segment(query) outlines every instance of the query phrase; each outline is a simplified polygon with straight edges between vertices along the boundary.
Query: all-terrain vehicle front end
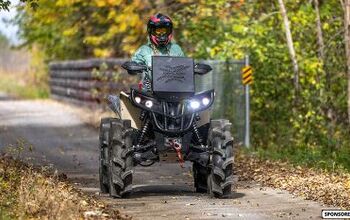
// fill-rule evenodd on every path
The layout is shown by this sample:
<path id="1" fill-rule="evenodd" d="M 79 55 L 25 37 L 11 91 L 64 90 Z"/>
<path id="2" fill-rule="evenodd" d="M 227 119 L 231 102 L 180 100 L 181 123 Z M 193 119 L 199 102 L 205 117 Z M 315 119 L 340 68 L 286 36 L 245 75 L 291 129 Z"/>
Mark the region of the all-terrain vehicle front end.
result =
<path id="1" fill-rule="evenodd" d="M 118 116 L 118 118 L 105 118 L 101 120 L 100 131 L 100 183 L 101 191 L 115 197 L 123 197 L 132 192 L 132 183 L 133 167 L 138 165 L 143 166 L 150 166 L 156 162 L 170 158 L 173 153 L 181 164 L 185 161 L 191 161 L 193 165 L 194 186 L 197 192 L 207 192 L 216 197 L 225 197 L 230 195 L 233 182 L 233 141 L 231 133 L 231 124 L 227 119 L 210 120 L 210 108 L 214 102 L 215 94 L 213 89 L 195 94 L 194 74 L 203 75 L 211 71 L 210 66 L 203 64 L 194 64 L 193 59 L 181 57 L 154 56 L 151 69 L 133 62 L 127 62 L 122 66 L 131 74 L 141 73 L 145 71 L 151 71 L 152 77 L 151 88 L 131 88 L 130 93 L 121 92 L 119 97 L 109 95 L 109 102 L 112 109 Z"/>

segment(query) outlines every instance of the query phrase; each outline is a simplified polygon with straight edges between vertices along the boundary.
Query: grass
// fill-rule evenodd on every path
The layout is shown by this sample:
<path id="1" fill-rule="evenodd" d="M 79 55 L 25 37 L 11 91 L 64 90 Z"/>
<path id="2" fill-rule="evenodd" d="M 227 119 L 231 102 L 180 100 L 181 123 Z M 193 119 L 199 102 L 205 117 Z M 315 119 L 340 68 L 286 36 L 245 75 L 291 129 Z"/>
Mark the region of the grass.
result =
<path id="1" fill-rule="evenodd" d="M 346 172 L 350 172 L 350 157 L 347 155 L 350 155 L 350 150 L 344 147 L 333 151 L 330 148 L 322 147 L 312 149 L 305 147 L 270 147 L 266 148 L 261 148 L 251 149 L 247 151 L 253 153 L 263 159 L 278 160 L 287 161 L 292 164 L 308 167 L 313 167 L 319 169 L 330 171 L 334 171 L 337 170 Z"/>
<path id="2" fill-rule="evenodd" d="M 37 99 L 46 98 L 49 96 L 49 92 L 48 88 L 46 84 L 41 82 L 39 83 L 34 81 L 30 76 L 25 73 L 11 73 L 0 72 L 0 91 L 12 96 L 19 98 L 28 99 Z"/>

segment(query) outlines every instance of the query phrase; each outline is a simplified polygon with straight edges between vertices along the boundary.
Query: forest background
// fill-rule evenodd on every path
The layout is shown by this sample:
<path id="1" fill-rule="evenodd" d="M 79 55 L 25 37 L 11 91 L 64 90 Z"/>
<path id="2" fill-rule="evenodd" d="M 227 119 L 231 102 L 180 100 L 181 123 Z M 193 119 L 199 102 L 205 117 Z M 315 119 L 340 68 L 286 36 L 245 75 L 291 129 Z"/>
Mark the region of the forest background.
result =
<path id="1" fill-rule="evenodd" d="M 56 0 L 22 0 L 28 3 L 18 5 L 18 16 L 12 21 L 20 26 L 21 47 L 29 50 L 34 61 L 31 81 L 35 88 L 40 88 L 37 97 L 47 97 L 47 63 L 53 60 L 80 59 L 95 57 L 128 57 L 147 40 L 145 25 L 150 15 L 159 12 L 169 15 L 175 23 L 175 39 L 184 49 L 187 55 L 195 58 L 224 60 L 243 57 L 249 54 L 254 71 L 254 83 L 251 90 L 251 104 L 252 150 L 262 156 L 267 158 L 288 160 L 295 163 L 332 170 L 337 169 L 350 169 L 350 159 L 349 120 L 350 116 L 349 75 L 350 57 L 349 42 L 350 0 L 272 0 L 268 1 L 250 0 L 144 0 Z M 9 1 L 0 0 L 0 13 L 11 5 Z M 9 47 L 8 41 L 1 36 L 2 45 Z M 230 117 L 231 112 L 226 112 L 226 116 Z"/>

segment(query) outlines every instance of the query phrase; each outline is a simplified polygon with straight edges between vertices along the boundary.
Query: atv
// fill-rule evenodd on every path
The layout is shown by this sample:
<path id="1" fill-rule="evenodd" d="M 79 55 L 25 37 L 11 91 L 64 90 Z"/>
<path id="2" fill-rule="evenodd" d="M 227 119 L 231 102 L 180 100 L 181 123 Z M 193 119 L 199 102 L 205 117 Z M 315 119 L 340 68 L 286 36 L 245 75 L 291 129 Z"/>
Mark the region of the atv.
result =
<path id="1" fill-rule="evenodd" d="M 228 197 L 231 193 L 231 187 L 233 183 L 233 139 L 231 133 L 231 123 L 225 119 L 210 120 L 210 108 L 213 104 L 215 94 L 213 89 L 195 94 L 195 74 L 204 75 L 213 69 L 207 64 L 195 64 L 193 59 L 182 57 L 160 56 L 152 56 L 152 68 L 130 61 L 126 62 L 122 66 L 129 74 L 134 75 L 150 71 L 151 79 L 148 87 L 131 88 L 129 93 L 121 92 L 119 96 L 108 95 L 109 106 L 116 114 L 118 118 L 102 118 L 100 126 L 100 163 L 99 172 L 101 192 L 117 198 L 125 197 L 132 192 L 133 167 L 138 165 L 143 166 L 150 166 L 156 162 L 170 159 L 172 155 L 182 165 L 184 161 L 192 161 L 194 184 L 196 192 L 207 192 L 213 196 L 219 198 Z"/>

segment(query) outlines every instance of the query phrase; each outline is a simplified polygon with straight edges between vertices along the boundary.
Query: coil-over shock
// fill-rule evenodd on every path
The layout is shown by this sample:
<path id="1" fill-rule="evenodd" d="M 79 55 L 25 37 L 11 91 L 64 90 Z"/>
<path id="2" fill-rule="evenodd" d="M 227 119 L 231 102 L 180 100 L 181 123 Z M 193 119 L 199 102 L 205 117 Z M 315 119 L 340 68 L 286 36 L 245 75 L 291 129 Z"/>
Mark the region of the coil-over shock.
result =
<path id="1" fill-rule="evenodd" d="M 200 134 L 197 126 L 196 121 L 194 121 L 192 125 L 192 129 L 195 136 L 197 140 L 201 147 L 204 147 L 203 142 L 203 140 Z"/>
<path id="2" fill-rule="evenodd" d="M 156 145 L 155 141 L 153 141 L 144 145 L 143 146 L 145 137 L 149 130 L 151 125 L 151 121 L 149 117 L 144 113 L 146 112 L 142 112 L 140 118 L 140 119 L 145 121 L 143 126 L 141 130 L 137 145 L 134 148 L 135 153 L 134 157 L 139 165 L 144 166 L 150 166 L 155 163 L 156 154 L 152 151 L 149 150 L 154 148 Z M 153 158 L 144 162 L 142 158 Z"/>
<path id="3" fill-rule="evenodd" d="M 148 132 L 150 126 L 150 122 L 151 122 L 149 118 L 147 118 L 145 122 L 143 127 L 142 127 L 138 142 L 138 145 L 141 145 L 147 132 Z"/>

